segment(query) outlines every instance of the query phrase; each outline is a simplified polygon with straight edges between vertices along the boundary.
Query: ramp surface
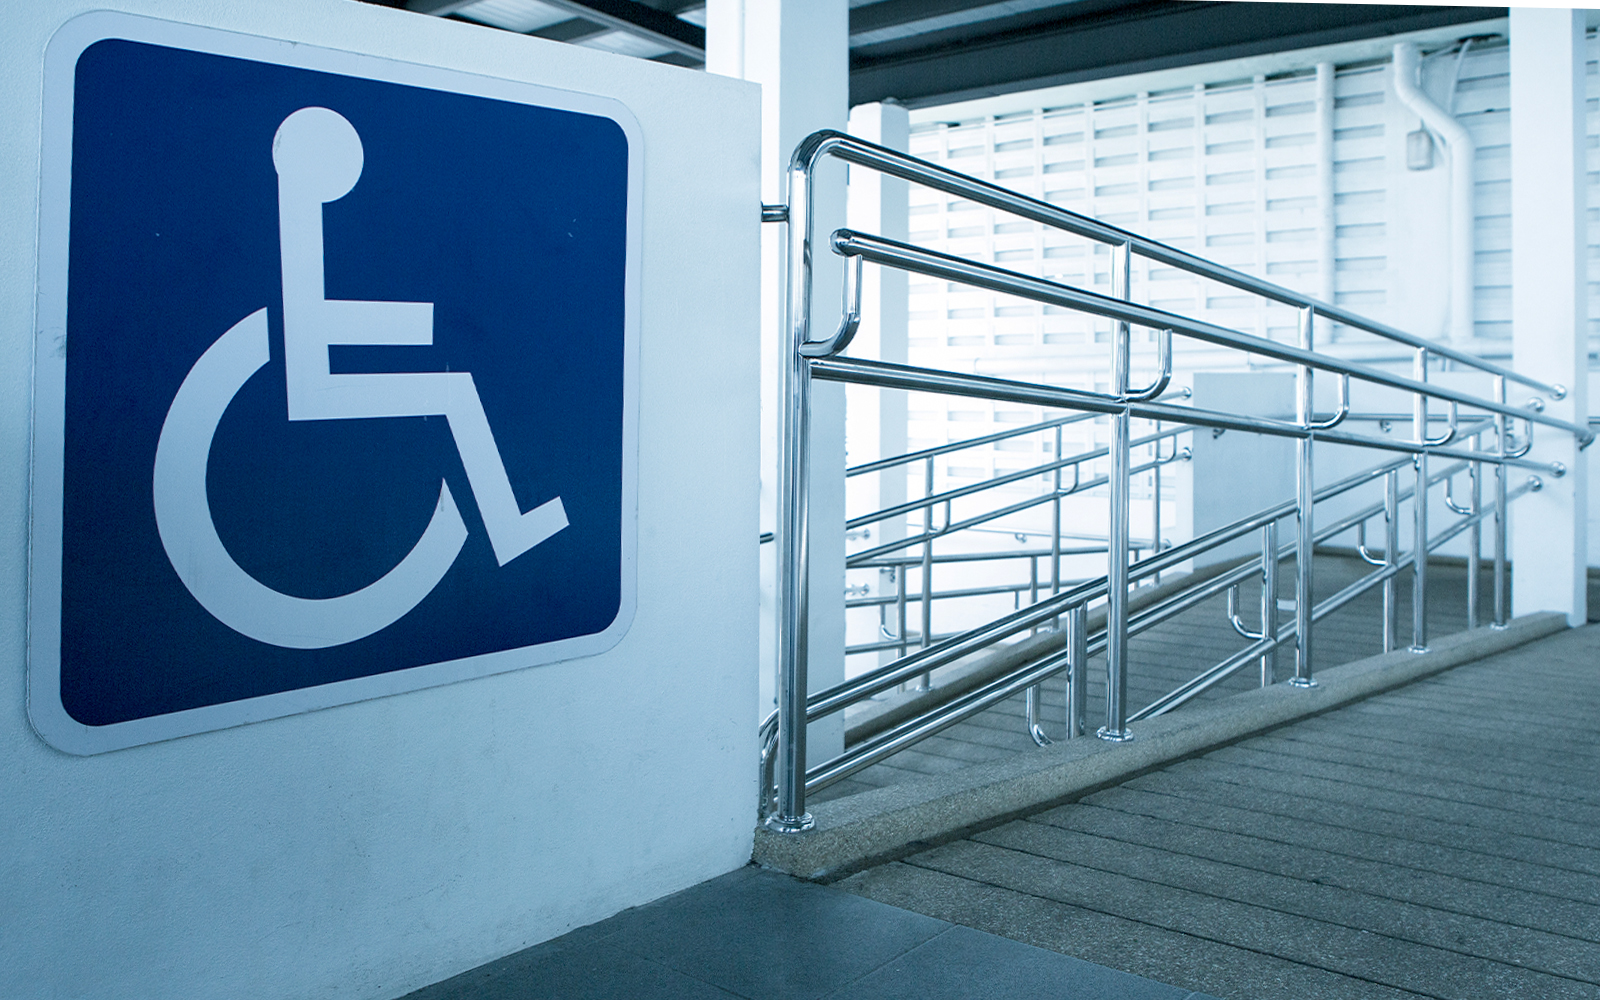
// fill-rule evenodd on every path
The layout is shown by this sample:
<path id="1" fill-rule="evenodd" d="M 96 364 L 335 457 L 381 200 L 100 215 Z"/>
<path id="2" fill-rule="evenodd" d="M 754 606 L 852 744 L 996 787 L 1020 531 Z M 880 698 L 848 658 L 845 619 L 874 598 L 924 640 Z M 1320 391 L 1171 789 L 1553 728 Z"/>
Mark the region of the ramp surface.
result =
<path id="1" fill-rule="evenodd" d="M 1186 988 L 1228 998 L 1600 998 L 1600 626 L 1557 635 L 1156 771 L 1095 794 L 853 876 L 838 885 L 873 899 Z"/>

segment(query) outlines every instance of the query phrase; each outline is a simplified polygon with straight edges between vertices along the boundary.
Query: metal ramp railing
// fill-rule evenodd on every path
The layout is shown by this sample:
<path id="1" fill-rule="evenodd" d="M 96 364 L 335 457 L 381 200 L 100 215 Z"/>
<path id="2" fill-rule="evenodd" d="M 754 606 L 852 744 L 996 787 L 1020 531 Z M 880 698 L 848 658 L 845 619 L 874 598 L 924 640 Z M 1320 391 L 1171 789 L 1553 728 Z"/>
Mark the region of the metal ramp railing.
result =
<path id="1" fill-rule="evenodd" d="M 1108 484 L 1107 474 L 1085 474 L 1084 465 L 1106 458 L 1110 449 L 1096 446 L 1062 458 L 1064 428 L 1095 418 L 1092 413 L 1038 422 L 857 465 L 846 470 L 846 477 L 903 475 L 910 466 L 922 468 L 923 496 L 846 519 L 846 532 L 866 530 L 916 512 L 922 519 L 914 535 L 880 541 L 847 554 L 846 570 L 881 569 L 893 573 L 896 592 L 892 596 L 846 595 L 846 608 L 880 608 L 881 640 L 846 646 L 846 656 L 895 649 L 904 657 L 913 644 L 924 649 L 937 639 L 933 624 L 934 603 L 1010 593 L 1018 603 L 1025 592 L 1032 604 L 1042 593 L 1059 594 L 1062 584 L 1062 558 L 1106 552 L 1104 539 L 1079 536 L 1084 545 L 1063 546 L 1062 501 Z M 1043 433 L 1053 433 L 1052 461 L 1009 471 L 972 484 L 936 491 L 935 459 Z M 1016 516 L 1047 504 L 1051 510 L 1048 548 L 1001 548 L 997 550 L 935 554 L 935 542 L 998 526 Z M 935 567 L 998 562 L 1027 562 L 1026 580 L 938 592 L 934 587 Z M 1151 475 L 1154 495 L 1160 496 L 1162 467 L 1189 456 L 1176 440 L 1191 431 L 1186 427 L 1164 430 L 1158 425 L 1152 433 L 1132 440 L 1129 447 L 1150 449 L 1147 459 L 1131 466 L 1130 475 Z M 1161 548 L 1160 504 L 1155 503 L 1149 541 L 1130 543 L 1136 559 L 1141 551 Z M 1044 490 L 1018 500 L 994 493 L 1040 478 L 1047 482 Z M 914 633 L 907 631 L 908 611 L 916 603 L 921 627 Z M 978 501 L 979 510 L 953 513 L 957 501 Z M 910 569 L 919 570 L 919 588 L 911 592 L 908 583 Z M 893 632 L 881 611 L 895 608 Z M 937 510 L 942 510 L 941 524 L 934 525 Z M 916 555 L 900 555 L 911 548 L 921 550 Z"/>
<path id="2" fill-rule="evenodd" d="M 763 220 L 788 224 L 778 511 L 777 711 L 761 724 L 761 813 L 769 829 L 794 833 L 811 827 L 805 796 L 1056 675 L 1067 675 L 1067 737 L 1085 733 L 1085 673 L 1090 655 L 1106 654 L 1106 723 L 1096 735 L 1111 742 L 1134 739 L 1129 723 L 1171 710 L 1255 660 L 1265 685 L 1275 682 L 1277 649 L 1294 642 L 1293 686 L 1314 687 L 1314 624 L 1374 587 L 1384 587 L 1384 650 L 1398 644 L 1395 591 L 1398 574 L 1412 570 L 1412 650 L 1427 652 L 1427 553 L 1470 530 L 1474 561 L 1483 522 L 1491 521 L 1494 544 L 1494 625 L 1507 621 L 1505 513 L 1509 503 L 1542 485 L 1537 474 L 1511 485 L 1513 468 L 1559 477 L 1565 468 L 1527 459 L 1536 424 L 1574 435 L 1583 447 L 1594 439 L 1589 428 L 1544 415 L 1541 398 L 1517 407 L 1506 400 L 1512 382 L 1559 400 L 1566 390 L 1084 216 L 840 133 L 823 130 L 801 142 L 790 161 L 787 205 L 764 209 Z M 1110 419 L 1106 575 L 1060 590 L 1058 529 L 1051 595 L 984 625 L 934 642 L 926 624 L 917 650 L 826 690 L 807 695 L 808 520 L 811 384 L 815 379 L 1026 404 Z M 1111 319 L 1110 391 L 1094 392 L 846 356 L 860 320 L 861 269 L 867 262 Z M 838 229 L 827 245 L 846 260 L 843 317 L 827 339 L 812 340 L 813 172 L 826 156 L 916 183 L 1111 247 L 1111 296 L 869 234 Z M 1296 497 L 1131 564 L 1129 479 L 1134 473 L 1134 420 L 1165 426 L 1164 437 L 1200 426 L 1294 439 Z M 818 763 L 806 760 L 806 725 L 1013 636 L 1032 629 L 1058 630 L 1059 648 Z M 1296 418 L 1290 422 L 1160 401 L 1172 377 L 1174 335 L 1289 364 L 1297 373 Z M 1128 637 L 1225 592 L 1230 622 L 1248 645 L 1135 713 L 1126 704 Z M 1134 254 L 1297 309 L 1299 345 L 1285 344 L 1132 302 L 1129 275 Z M 1128 603 L 1132 584 L 1252 534 L 1259 534 L 1260 554 L 1220 574 L 1199 579 L 1134 612 Z M 1411 378 L 1317 352 L 1312 341 L 1317 316 L 1414 349 Z M 1351 379 L 1411 395 L 1413 435 L 1409 442 L 1338 429 L 1342 424 L 1386 417 L 1350 413 Z M 1315 545 L 1351 531 L 1373 571 L 1321 601 L 1313 601 Z M 1320 489 L 1314 485 L 1314 447 L 1318 442 L 1400 455 Z M 1430 359 L 1441 359 L 1493 377 L 1492 399 L 1428 382 Z M 1156 331 L 1161 374 L 1143 389 L 1130 385 L 1131 328 Z M 1317 529 L 1316 505 L 1380 483 L 1384 497 Z M 1313 413 L 1313 377 L 1319 370 L 1340 378 L 1340 403 L 1333 415 Z M 1280 562 L 1288 559 L 1294 571 L 1293 621 L 1280 622 L 1275 586 Z M 1263 581 L 1258 623 L 1252 628 L 1239 616 L 1238 587 L 1256 575 Z M 1441 482 L 1456 521 L 1439 533 L 1429 533 L 1429 494 Z M 1399 551 L 1400 505 L 1410 501 L 1414 538 L 1410 553 Z M 1381 556 L 1366 548 L 1366 524 L 1382 517 L 1386 540 Z M 890 517 L 943 502 L 931 495 L 870 516 Z M 1431 436 L 1431 400 L 1447 405 L 1443 432 Z M 1453 481 L 1465 471 L 1472 483 L 1466 504 L 1457 501 Z M 1482 503 L 1484 467 L 1494 472 L 1493 500 Z M 1035 697 L 1029 699 L 1029 731 L 1039 734 Z M 1292 519 L 1291 540 L 1281 545 L 1279 523 Z M 1443 470 L 1429 471 L 1433 458 L 1453 460 Z M 1409 465 L 1413 482 L 1402 489 L 1400 475 Z M 1513 420 L 1525 424 L 1520 440 L 1513 439 Z"/>

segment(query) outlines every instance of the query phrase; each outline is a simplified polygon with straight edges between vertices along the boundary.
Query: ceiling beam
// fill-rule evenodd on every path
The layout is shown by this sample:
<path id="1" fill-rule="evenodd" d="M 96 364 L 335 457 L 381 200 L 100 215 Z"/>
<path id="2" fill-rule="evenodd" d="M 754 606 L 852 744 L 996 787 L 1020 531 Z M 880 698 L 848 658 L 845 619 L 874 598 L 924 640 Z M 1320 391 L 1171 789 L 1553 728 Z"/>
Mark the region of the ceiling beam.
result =
<path id="1" fill-rule="evenodd" d="M 560 42 L 577 43 L 585 39 L 612 32 L 613 28 L 593 22 L 583 18 L 571 18 L 543 28 L 536 29 L 528 33 L 532 36 Z"/>
<path id="2" fill-rule="evenodd" d="M 545 4 L 565 11 L 577 18 L 648 39 L 669 49 L 703 63 L 705 59 L 706 36 L 703 28 L 669 13 L 632 0 L 539 0 Z"/>
<path id="3" fill-rule="evenodd" d="M 407 0 L 403 4 L 403 8 L 412 12 L 442 17 L 452 14 L 459 9 L 469 5 L 477 0 Z"/>
<path id="4" fill-rule="evenodd" d="M 1295 3 L 1184 2 L 1180 0 L 1139 0 L 1120 3 L 1084 3 L 1079 10 L 1099 10 L 1089 17 L 1060 16 L 1064 8 L 1054 8 L 1054 21 L 1026 23 L 991 22 L 980 35 L 969 28 L 932 33 L 910 48 L 905 41 L 858 48 L 851 54 L 851 105 L 892 98 L 915 107 L 1290 50 L 1505 17 L 1505 8 Z"/>

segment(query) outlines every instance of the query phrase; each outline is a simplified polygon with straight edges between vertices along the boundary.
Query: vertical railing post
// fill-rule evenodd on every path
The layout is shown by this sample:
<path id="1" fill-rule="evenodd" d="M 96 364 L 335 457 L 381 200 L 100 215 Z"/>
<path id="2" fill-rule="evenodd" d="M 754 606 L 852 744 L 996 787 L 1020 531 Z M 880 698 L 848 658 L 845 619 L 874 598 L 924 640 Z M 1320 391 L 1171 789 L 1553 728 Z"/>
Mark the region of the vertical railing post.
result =
<path id="1" fill-rule="evenodd" d="M 1058 465 L 1053 471 L 1053 483 L 1054 495 L 1052 505 L 1051 572 L 1051 595 L 1055 596 L 1060 592 L 1061 578 L 1061 521 L 1062 509 L 1061 478 L 1062 470 Z M 1053 460 L 1057 462 L 1061 461 L 1063 438 L 1062 426 L 1058 424 L 1054 430 L 1054 445 Z M 1059 617 L 1052 622 L 1052 627 L 1059 631 L 1060 626 Z"/>
<path id="2" fill-rule="evenodd" d="M 1507 468 L 1503 461 L 1495 464 L 1494 559 L 1493 582 L 1493 609 L 1492 628 L 1504 629 L 1508 626 L 1507 559 Z M 1505 414 L 1495 416 L 1499 454 L 1503 459 L 1509 449 L 1510 420 Z M 1503 405 L 1506 400 L 1506 378 L 1498 375 L 1494 381 L 1494 401 Z"/>
<path id="3" fill-rule="evenodd" d="M 1385 477 L 1385 565 L 1392 568 L 1399 562 L 1399 470 L 1390 470 Z M 1385 579 L 1383 586 L 1383 652 L 1394 651 L 1398 641 L 1398 597 L 1396 576 L 1392 574 Z"/>
<path id="4" fill-rule="evenodd" d="M 904 657 L 909 653 L 908 635 L 906 627 L 906 618 L 908 607 L 908 599 L 907 580 L 909 568 L 909 564 L 903 563 L 895 567 L 897 590 L 896 596 L 898 651 L 898 657 Z"/>
<path id="5" fill-rule="evenodd" d="M 1041 719 L 1043 692 L 1042 684 L 1036 684 L 1027 688 L 1025 693 L 1026 725 L 1029 735 L 1035 744 L 1041 747 L 1052 745 L 1053 741 L 1045 734 Z"/>
<path id="6" fill-rule="evenodd" d="M 1065 648 L 1069 659 L 1068 682 L 1066 694 L 1066 731 L 1068 739 L 1082 737 L 1086 731 L 1087 621 L 1086 605 L 1079 603 L 1067 611 L 1066 620 Z"/>
<path id="7" fill-rule="evenodd" d="M 1478 628 L 1479 620 L 1480 580 L 1479 582 L 1482 536 L 1481 521 L 1477 516 L 1481 510 L 1481 462 L 1473 462 L 1469 468 L 1471 487 L 1469 507 L 1474 519 L 1469 531 L 1467 598 L 1467 629 Z M 1482 438 L 1481 433 L 1473 437 L 1473 452 L 1481 451 Z"/>
<path id="8" fill-rule="evenodd" d="M 1414 653 L 1428 653 L 1427 635 L 1428 497 L 1428 457 L 1425 451 L 1414 457 L 1415 485 L 1413 500 L 1414 525 L 1413 594 L 1413 639 L 1409 650 Z M 1428 397 L 1421 393 L 1415 393 L 1413 400 L 1414 439 L 1420 444 L 1428 441 Z M 1427 348 L 1418 348 L 1415 355 L 1413 377 L 1415 381 L 1427 381 Z"/>
<path id="9" fill-rule="evenodd" d="M 1261 539 L 1263 564 L 1260 621 L 1262 635 L 1270 641 L 1276 638 L 1278 631 L 1277 573 L 1278 569 L 1278 540 L 1277 523 L 1275 519 L 1263 526 Z M 1273 642 L 1260 658 L 1261 687 L 1270 687 L 1276 680 L 1277 646 Z"/>
<path id="10" fill-rule="evenodd" d="M 1162 443 L 1159 436 L 1161 432 L 1161 421 L 1155 421 L 1154 428 L 1157 438 L 1153 446 L 1153 451 L 1155 463 L 1152 472 L 1153 491 L 1152 495 L 1153 555 L 1158 556 L 1162 553 L 1162 517 L 1161 506 L 1162 464 L 1160 458 Z M 1160 584 L 1161 575 L 1158 570 L 1151 582 L 1156 585 Z M 1176 439 L 1174 439 L 1174 449 L 1176 446 Z"/>
<path id="11" fill-rule="evenodd" d="M 807 713 L 808 599 L 808 533 L 810 396 L 811 392 L 809 362 L 799 351 L 809 332 L 811 239 L 810 172 L 797 164 L 788 173 L 789 221 L 785 308 L 780 349 L 783 401 L 778 416 L 779 447 L 777 541 L 777 659 L 778 741 L 776 810 L 765 821 L 775 832 L 792 833 L 809 829 L 814 823 L 805 806 Z"/>
<path id="12" fill-rule="evenodd" d="M 926 648 L 931 644 L 932 622 L 931 600 L 932 596 L 933 544 L 932 520 L 934 515 L 933 505 L 925 505 L 923 509 L 924 530 L 925 540 L 922 547 L 921 578 L 921 623 L 920 648 Z M 924 499 L 931 497 L 934 491 L 935 477 L 935 459 L 930 456 L 925 460 Z M 926 690 L 931 687 L 931 674 L 923 674 L 920 683 L 921 689 Z"/>
<path id="13" fill-rule="evenodd" d="M 1111 416 L 1110 467 L 1108 481 L 1109 499 L 1107 603 L 1107 724 L 1096 733 L 1102 739 L 1117 742 L 1133 739 L 1126 723 L 1127 637 L 1131 420 L 1126 404 Z M 1125 398 L 1130 385 L 1130 328 L 1126 322 L 1113 322 L 1112 394 Z M 1113 297 L 1128 300 L 1131 295 L 1131 244 L 1123 243 L 1111 246 L 1111 290 Z"/>
<path id="14" fill-rule="evenodd" d="M 1312 652 L 1314 494 L 1313 441 L 1310 428 L 1314 421 L 1313 369 L 1306 364 L 1298 369 L 1297 385 L 1296 418 L 1307 433 L 1296 440 L 1296 508 L 1297 530 L 1296 555 L 1296 672 L 1289 684 L 1299 687 L 1314 687 Z M 1304 306 L 1299 312 L 1299 339 L 1301 349 L 1308 351 L 1313 349 L 1314 309 Z"/>

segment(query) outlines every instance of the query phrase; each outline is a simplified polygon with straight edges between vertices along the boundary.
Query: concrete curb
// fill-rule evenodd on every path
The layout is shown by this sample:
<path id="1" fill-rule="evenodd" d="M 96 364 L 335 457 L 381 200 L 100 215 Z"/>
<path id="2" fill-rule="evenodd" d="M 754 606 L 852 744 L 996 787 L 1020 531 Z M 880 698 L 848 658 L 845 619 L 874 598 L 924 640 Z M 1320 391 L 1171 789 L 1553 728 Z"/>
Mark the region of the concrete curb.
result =
<path id="1" fill-rule="evenodd" d="M 1060 742 L 1046 748 L 821 804 L 814 811 L 816 827 L 801 834 L 777 834 L 759 827 L 751 856 L 756 863 L 809 879 L 830 881 L 973 829 L 1079 796 L 1173 762 L 1406 684 L 1567 629 L 1566 617 L 1546 612 L 1515 620 L 1504 631 L 1482 628 L 1437 639 L 1427 655 L 1401 650 L 1329 669 L 1317 675 L 1318 687 L 1303 690 L 1281 683 L 1133 725 L 1134 741 L 1117 745 L 1090 738 Z"/>

